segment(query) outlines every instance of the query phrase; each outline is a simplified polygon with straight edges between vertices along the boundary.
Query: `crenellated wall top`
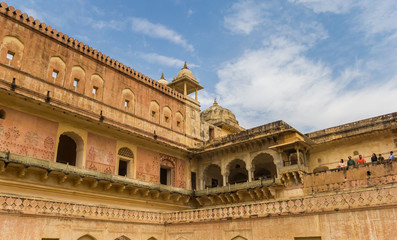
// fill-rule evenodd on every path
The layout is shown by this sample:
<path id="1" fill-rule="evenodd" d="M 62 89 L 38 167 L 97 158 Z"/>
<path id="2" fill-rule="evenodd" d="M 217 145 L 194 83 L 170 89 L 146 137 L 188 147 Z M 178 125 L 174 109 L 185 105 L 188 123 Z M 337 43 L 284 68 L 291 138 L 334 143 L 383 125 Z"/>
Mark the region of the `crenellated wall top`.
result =
<path id="1" fill-rule="evenodd" d="M 9 6 L 3 1 L 0 5 L 0 13 L 1 13 L 14 19 L 25 25 L 29 26 L 38 31 L 53 39 L 66 45 L 85 55 L 90 57 L 122 73 L 139 80 L 144 83 L 170 96 L 183 101 L 184 97 L 183 94 L 177 92 L 172 89 L 133 69 L 97 50 L 81 42 L 74 38 L 60 32 L 34 18 L 26 13 L 22 13 L 19 9 L 16 10 L 13 6 Z"/>

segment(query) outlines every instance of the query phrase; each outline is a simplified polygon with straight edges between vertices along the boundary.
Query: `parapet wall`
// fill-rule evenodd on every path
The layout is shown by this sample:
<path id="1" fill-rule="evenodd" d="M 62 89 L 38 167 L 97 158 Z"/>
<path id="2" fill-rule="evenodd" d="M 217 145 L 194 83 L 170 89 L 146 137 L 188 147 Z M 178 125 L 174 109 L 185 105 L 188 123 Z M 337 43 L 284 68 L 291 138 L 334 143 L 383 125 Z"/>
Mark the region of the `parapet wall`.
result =
<path id="1" fill-rule="evenodd" d="M 397 127 L 397 112 L 379 116 L 350 123 L 345 124 L 338 126 L 325 129 L 305 134 L 310 138 L 317 144 L 348 137 L 364 134 L 369 132 L 378 131 L 395 127 Z"/>
<path id="2" fill-rule="evenodd" d="M 309 173 L 303 177 L 304 191 L 305 193 L 310 194 L 322 192 L 337 191 L 352 189 L 362 188 L 380 185 L 397 183 L 397 160 L 385 160 L 384 162 L 370 163 L 353 167 L 349 167 L 334 169 L 316 173 Z"/>

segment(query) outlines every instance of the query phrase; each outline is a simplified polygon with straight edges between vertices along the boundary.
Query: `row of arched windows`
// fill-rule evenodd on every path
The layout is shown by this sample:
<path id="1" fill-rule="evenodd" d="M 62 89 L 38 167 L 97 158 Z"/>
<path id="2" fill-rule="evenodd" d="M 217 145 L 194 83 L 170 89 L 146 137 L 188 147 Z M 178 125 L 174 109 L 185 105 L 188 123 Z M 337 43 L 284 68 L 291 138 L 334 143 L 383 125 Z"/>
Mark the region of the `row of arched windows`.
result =
<path id="1" fill-rule="evenodd" d="M 83 67 L 76 65 L 70 68 L 70 74 L 67 74 L 67 68 L 66 63 L 59 55 L 50 57 L 45 79 L 49 82 L 66 88 L 76 92 L 90 97 L 100 101 L 103 100 L 104 85 L 105 81 L 100 74 L 95 73 L 88 77 Z M 149 112 L 147 116 L 149 120 L 169 128 L 183 132 L 184 126 L 184 120 L 183 115 L 180 111 L 173 113 L 169 106 L 166 106 L 161 109 L 159 103 L 154 100 L 150 102 Z M 7 36 L 3 39 L 0 56 L 1 62 L 18 69 L 21 67 L 21 62 L 24 51 L 24 44 L 17 38 L 13 36 Z M 118 108 L 124 111 L 135 114 L 135 94 L 131 89 L 126 88 L 121 91 L 120 97 L 117 101 L 119 102 Z"/>
<path id="2" fill-rule="evenodd" d="M 174 116 L 170 107 L 166 106 L 161 109 L 159 103 L 154 100 L 150 102 L 149 113 L 151 121 L 160 124 L 169 128 L 174 129 L 179 131 L 183 131 L 184 127 L 184 119 L 182 113 L 178 111 L 177 111 Z"/>

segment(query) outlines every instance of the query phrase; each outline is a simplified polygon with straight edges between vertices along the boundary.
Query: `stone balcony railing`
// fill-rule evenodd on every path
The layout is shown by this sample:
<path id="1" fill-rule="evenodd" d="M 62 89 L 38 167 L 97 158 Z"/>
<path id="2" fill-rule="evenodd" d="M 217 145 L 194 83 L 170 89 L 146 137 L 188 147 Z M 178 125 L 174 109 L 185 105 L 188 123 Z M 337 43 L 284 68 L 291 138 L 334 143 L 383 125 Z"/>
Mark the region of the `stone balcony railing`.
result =
<path id="1" fill-rule="evenodd" d="M 308 173 L 303 176 L 304 190 L 307 193 L 313 193 L 333 191 L 340 191 L 346 189 L 369 187 L 379 185 L 397 183 L 397 159 L 392 160 L 385 160 L 381 162 L 363 164 L 352 167 L 338 168 L 316 173 Z"/>

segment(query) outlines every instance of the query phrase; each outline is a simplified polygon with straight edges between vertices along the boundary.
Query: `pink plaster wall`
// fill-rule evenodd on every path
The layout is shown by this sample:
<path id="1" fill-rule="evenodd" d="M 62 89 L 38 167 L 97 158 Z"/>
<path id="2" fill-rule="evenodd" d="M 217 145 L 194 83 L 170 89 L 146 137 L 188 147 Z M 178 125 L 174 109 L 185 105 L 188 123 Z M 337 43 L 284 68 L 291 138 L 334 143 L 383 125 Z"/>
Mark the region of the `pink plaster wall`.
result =
<path id="1" fill-rule="evenodd" d="M 177 158 L 146 149 L 142 148 L 138 148 L 137 153 L 138 154 L 137 159 L 136 177 L 139 179 L 155 183 L 160 183 L 160 166 L 166 166 L 172 168 L 173 173 L 172 178 L 172 186 L 182 188 L 186 188 L 186 165 L 185 161 Z"/>
<path id="2" fill-rule="evenodd" d="M 86 160 L 86 168 L 89 169 L 107 173 L 115 174 L 115 170 L 116 152 L 117 144 L 116 140 L 102 136 L 97 135 L 89 132 L 87 137 Z"/>
<path id="3" fill-rule="evenodd" d="M 0 106 L 0 110 L 4 110 L 6 114 L 5 119 L 0 119 L 0 150 L 31 157 L 45 160 L 54 161 L 55 155 L 57 130 L 58 128 L 58 123 L 41 118 L 35 116 L 2 106 Z"/>

